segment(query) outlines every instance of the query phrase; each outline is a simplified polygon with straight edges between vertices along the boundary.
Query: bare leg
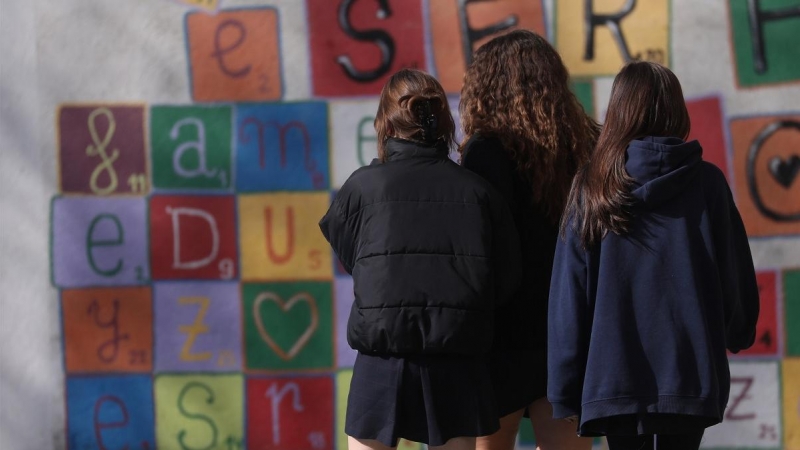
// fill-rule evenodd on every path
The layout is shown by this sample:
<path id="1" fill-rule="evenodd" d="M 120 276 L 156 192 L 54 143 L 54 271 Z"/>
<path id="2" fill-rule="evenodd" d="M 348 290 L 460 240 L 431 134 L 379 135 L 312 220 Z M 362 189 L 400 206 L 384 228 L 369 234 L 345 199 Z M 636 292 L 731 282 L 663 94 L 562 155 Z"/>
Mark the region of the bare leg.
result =
<path id="1" fill-rule="evenodd" d="M 447 441 L 444 445 L 440 446 L 428 446 L 428 450 L 474 450 L 476 447 L 476 438 L 472 437 L 459 437 L 457 438 L 453 438 Z"/>
<path id="2" fill-rule="evenodd" d="M 592 439 L 588 438 L 582 438 L 577 436 L 576 424 L 560 419 L 552 419 L 552 406 L 546 398 L 542 398 L 533 402 L 529 407 L 530 418 L 534 429 L 538 450 L 590 450 L 592 446 Z"/>
<path id="3" fill-rule="evenodd" d="M 492 435 L 477 438 L 476 450 L 514 450 L 515 446 L 521 418 L 523 417 L 524 409 L 506 415 L 500 419 L 500 429 Z"/>
<path id="4" fill-rule="evenodd" d="M 348 436 L 348 450 L 392 450 L 397 447 L 389 447 L 376 440 L 357 439 L 351 436 Z"/>

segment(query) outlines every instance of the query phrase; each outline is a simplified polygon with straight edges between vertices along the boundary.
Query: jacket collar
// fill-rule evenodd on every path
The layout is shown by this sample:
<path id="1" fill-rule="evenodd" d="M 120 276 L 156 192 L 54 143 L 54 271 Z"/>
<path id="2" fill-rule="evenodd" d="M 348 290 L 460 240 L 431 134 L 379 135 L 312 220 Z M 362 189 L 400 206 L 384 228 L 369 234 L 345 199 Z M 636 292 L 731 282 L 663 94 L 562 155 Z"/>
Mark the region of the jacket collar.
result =
<path id="1" fill-rule="evenodd" d="M 385 161 L 396 161 L 405 159 L 416 158 L 446 159 L 448 155 L 447 149 L 440 144 L 436 145 L 425 144 L 397 138 L 389 138 L 386 143 L 384 148 L 385 154 Z"/>

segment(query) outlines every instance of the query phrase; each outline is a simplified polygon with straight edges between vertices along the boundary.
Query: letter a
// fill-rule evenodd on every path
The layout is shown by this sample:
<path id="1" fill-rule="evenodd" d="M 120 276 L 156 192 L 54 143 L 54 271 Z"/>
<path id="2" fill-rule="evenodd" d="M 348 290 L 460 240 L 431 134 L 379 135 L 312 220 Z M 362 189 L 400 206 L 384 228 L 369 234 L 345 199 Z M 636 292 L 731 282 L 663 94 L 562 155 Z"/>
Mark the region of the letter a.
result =
<path id="1" fill-rule="evenodd" d="M 208 170 L 206 166 L 206 151 L 205 128 L 203 122 L 196 118 L 189 117 L 176 122 L 170 132 L 170 136 L 173 141 L 179 139 L 180 129 L 184 126 L 194 126 L 197 130 L 197 141 L 184 142 L 177 148 L 173 154 L 173 168 L 176 174 L 185 178 L 193 178 L 201 175 L 210 178 L 216 176 L 217 170 Z M 192 150 L 196 150 L 198 157 L 198 166 L 194 169 L 187 169 L 181 163 L 181 159 L 186 152 Z"/>

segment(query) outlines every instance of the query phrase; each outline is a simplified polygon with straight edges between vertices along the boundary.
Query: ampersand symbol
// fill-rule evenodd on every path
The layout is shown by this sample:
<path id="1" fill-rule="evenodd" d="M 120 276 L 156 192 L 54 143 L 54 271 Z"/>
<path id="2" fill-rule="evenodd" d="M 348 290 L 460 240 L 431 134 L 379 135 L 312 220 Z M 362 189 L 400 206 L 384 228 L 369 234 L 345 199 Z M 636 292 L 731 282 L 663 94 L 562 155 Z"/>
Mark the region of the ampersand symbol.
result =
<path id="1" fill-rule="evenodd" d="M 119 149 L 113 149 L 110 156 L 105 152 L 115 132 L 115 120 L 112 112 L 107 107 L 101 107 L 96 109 L 89 115 L 88 124 L 89 131 L 92 139 L 93 145 L 87 146 L 86 152 L 87 156 L 99 156 L 102 161 L 92 172 L 90 180 L 90 186 L 93 192 L 100 195 L 108 194 L 116 190 L 118 183 L 117 175 L 112 164 L 119 158 Z M 98 136 L 96 121 L 99 115 L 105 115 L 108 121 L 108 128 L 102 140 Z M 98 185 L 98 178 L 103 171 L 107 173 L 109 180 L 108 186 L 101 188 Z"/>

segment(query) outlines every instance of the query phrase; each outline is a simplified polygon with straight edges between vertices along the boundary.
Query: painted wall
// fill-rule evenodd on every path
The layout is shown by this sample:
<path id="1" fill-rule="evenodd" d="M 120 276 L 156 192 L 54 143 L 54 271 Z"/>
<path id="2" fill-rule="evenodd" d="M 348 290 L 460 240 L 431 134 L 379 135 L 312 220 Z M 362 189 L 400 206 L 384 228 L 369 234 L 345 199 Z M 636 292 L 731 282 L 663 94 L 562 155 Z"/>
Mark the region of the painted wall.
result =
<path id="1" fill-rule="evenodd" d="M 0 447 L 12 449 L 345 449 L 341 423 L 354 354 L 344 341 L 344 327 L 352 297 L 352 280 L 343 274 L 316 226 L 334 193 L 352 171 L 375 157 L 375 139 L 371 124 L 381 84 L 400 66 L 414 66 L 437 74 L 457 106 L 461 76 L 479 30 L 521 26 L 549 35 L 574 76 L 574 88 L 588 110 L 602 120 L 614 74 L 628 57 L 667 63 L 681 78 L 693 121 L 693 134 L 704 145 L 706 158 L 724 169 L 745 221 L 759 274 L 763 309 L 756 346 L 732 358 L 733 389 L 725 423 L 706 432 L 704 448 L 800 448 L 800 116 L 800 1 L 796 0 L 545 0 L 252 0 L 22 1 L 0 0 L 0 118 L 0 205 L 2 299 L 0 321 Z M 601 20 L 588 44 L 584 10 L 620 24 L 616 37 Z M 534 439 L 526 429 L 519 448 L 531 448 Z"/>

